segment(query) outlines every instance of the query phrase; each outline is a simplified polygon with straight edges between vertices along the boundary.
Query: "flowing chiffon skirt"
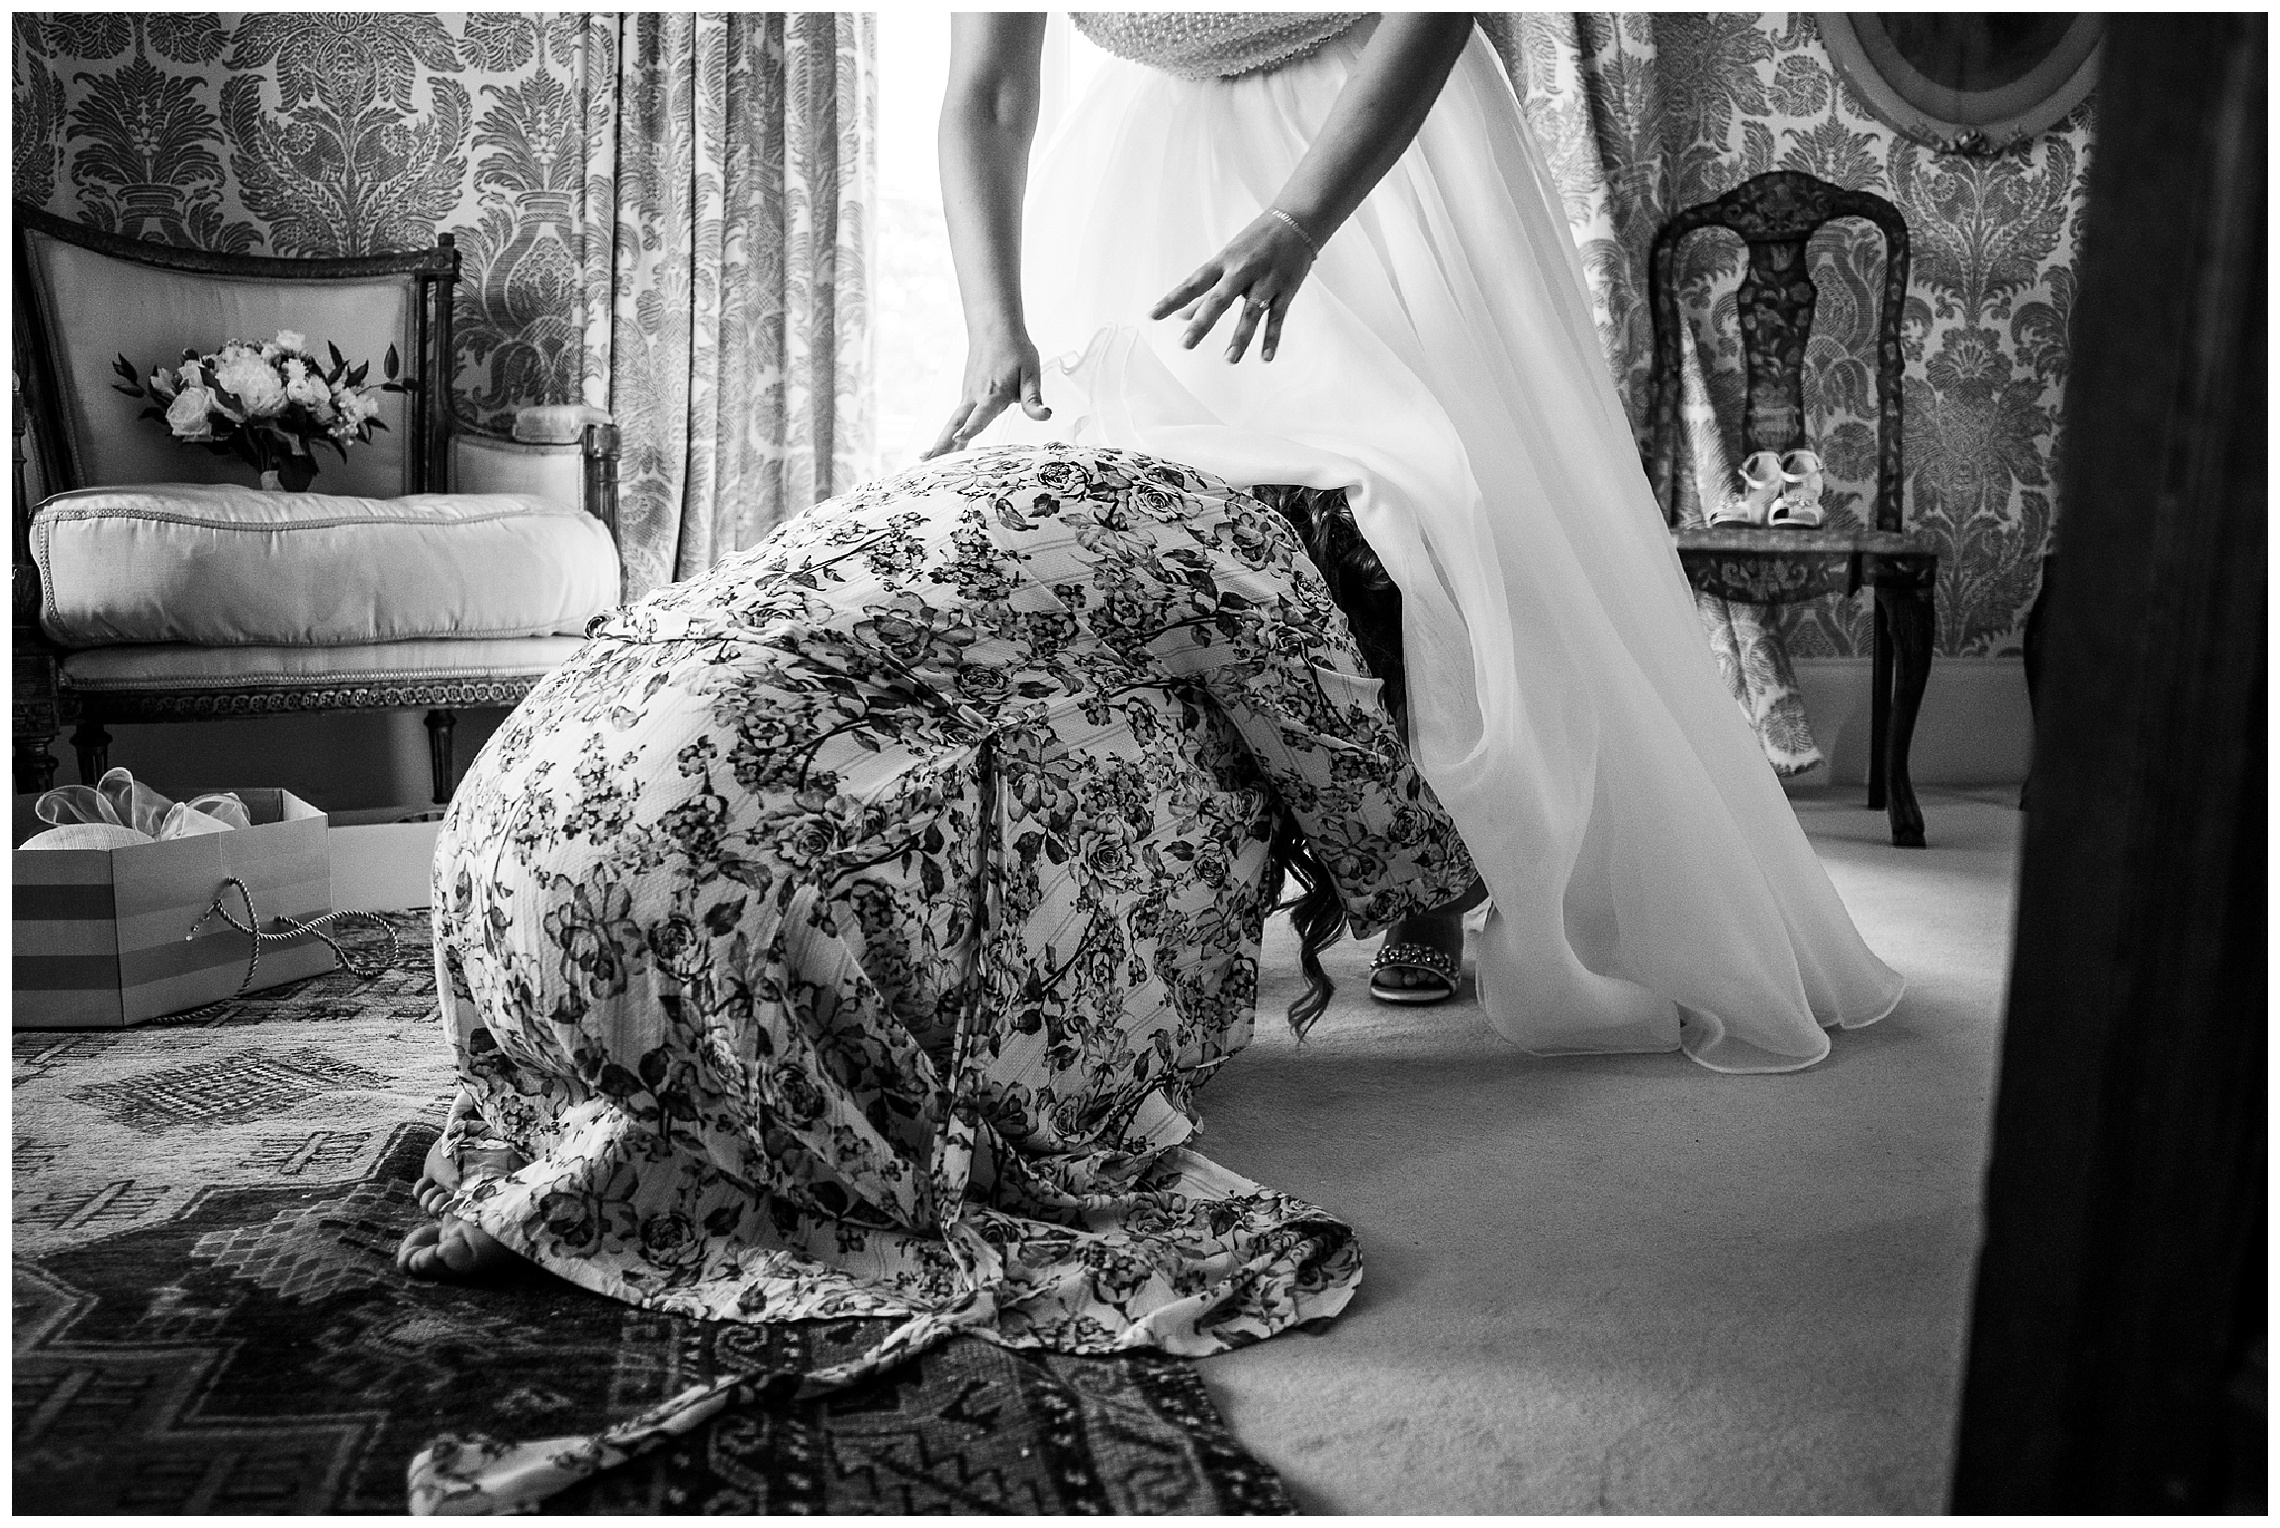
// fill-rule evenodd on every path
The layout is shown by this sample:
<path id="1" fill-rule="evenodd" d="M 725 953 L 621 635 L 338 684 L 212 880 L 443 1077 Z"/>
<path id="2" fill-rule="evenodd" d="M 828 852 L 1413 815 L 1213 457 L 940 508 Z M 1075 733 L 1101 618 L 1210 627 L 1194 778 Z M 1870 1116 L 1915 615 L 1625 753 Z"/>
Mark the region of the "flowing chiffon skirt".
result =
<path id="1" fill-rule="evenodd" d="M 1903 982 L 1864 945 L 1716 670 L 1602 353 L 1560 199 L 1491 48 L 1476 31 L 1414 144 L 1328 244 L 1290 310 L 1276 361 L 1224 362 L 1230 318 L 1192 352 L 1179 348 L 1180 321 L 1148 322 L 1150 306 L 1259 214 L 1298 163 L 1359 56 L 1367 24 L 1296 64 L 1236 80 L 1192 81 L 1118 59 L 1105 64 L 1034 167 L 1026 205 L 1024 290 L 1054 419 L 1037 424 L 1010 410 L 982 440 L 1055 439 L 1129 447 L 1193 465 L 1232 482 L 1347 487 L 1362 529 L 1403 591 L 1415 754 L 1487 879 L 1494 907 L 1473 946 L 1486 1016 L 1512 1042 L 1538 1054 L 1680 1050 L 1719 1072 L 1771 1072 L 1808 1067 L 1828 1052 L 1824 1026 L 1862 1026 L 1892 1011 Z"/>

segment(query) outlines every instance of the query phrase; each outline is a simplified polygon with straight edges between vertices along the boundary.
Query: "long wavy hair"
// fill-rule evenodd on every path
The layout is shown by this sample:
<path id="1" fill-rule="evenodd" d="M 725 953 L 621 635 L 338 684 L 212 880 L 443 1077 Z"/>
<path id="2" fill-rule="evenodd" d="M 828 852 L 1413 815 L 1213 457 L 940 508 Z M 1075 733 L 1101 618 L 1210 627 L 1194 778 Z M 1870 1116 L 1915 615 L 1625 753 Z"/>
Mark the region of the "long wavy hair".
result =
<path id="1" fill-rule="evenodd" d="M 1366 664 L 1383 685 L 1383 699 L 1398 728 L 1407 733 L 1406 674 L 1403 660 L 1400 592 L 1357 527 L 1345 491 L 1261 484 L 1250 491 L 1290 523 L 1346 619 Z M 1343 933 L 1346 915 L 1336 885 L 1291 815 L 1281 812 L 1270 844 L 1269 901 L 1279 898 L 1288 879 L 1300 887 L 1297 896 L 1276 905 L 1288 909 L 1301 943 L 1301 963 L 1308 989 L 1289 1006 L 1288 1017 L 1294 1033 L 1303 1039 L 1336 991 L 1319 958 Z"/>

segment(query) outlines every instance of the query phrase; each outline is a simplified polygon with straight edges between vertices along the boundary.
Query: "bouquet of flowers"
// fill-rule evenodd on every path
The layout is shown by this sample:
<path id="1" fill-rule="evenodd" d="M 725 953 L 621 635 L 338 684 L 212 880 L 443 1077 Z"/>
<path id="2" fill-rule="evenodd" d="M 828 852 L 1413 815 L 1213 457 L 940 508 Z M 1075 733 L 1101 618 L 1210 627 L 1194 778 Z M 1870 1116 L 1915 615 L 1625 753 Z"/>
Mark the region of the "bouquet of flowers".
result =
<path id="1" fill-rule="evenodd" d="M 180 441 L 202 444 L 217 455 L 233 455 L 257 469 L 263 486 L 305 491 L 318 470 L 314 447 L 329 444 L 345 461 L 347 444 L 368 442 L 372 431 L 388 428 L 378 415 L 378 392 L 409 392 L 410 385 L 397 379 L 399 356 L 391 344 L 384 359 L 384 382 L 365 387 L 370 362 L 350 366 L 336 345 L 327 344 L 329 367 L 315 358 L 302 334 L 284 329 L 270 342 L 228 340 L 210 355 L 187 349 L 172 375 L 158 367 L 146 379 L 120 354 L 113 368 L 124 380 L 113 387 L 130 397 L 151 400 L 141 417 L 160 420 Z"/>

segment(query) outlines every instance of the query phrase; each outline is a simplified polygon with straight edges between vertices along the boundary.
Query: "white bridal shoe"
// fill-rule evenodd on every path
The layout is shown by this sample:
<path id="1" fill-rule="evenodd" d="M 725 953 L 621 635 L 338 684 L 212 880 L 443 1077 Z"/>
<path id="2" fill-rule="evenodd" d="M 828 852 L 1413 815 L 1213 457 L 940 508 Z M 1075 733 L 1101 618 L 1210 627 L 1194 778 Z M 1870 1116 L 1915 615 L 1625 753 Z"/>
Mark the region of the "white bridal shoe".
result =
<path id="1" fill-rule="evenodd" d="M 1773 527 L 1817 528 L 1823 525 L 1825 517 L 1821 501 L 1824 487 L 1823 464 L 1816 454 L 1808 450 L 1791 451 L 1779 464 L 1782 491 L 1772 504 L 1765 523 Z"/>
<path id="2" fill-rule="evenodd" d="M 1768 524 L 1771 511 L 1786 482 L 1781 458 L 1775 452 L 1759 451 L 1745 460 L 1739 470 L 1744 486 L 1740 495 L 1728 494 L 1708 510 L 1705 523 L 1712 528 L 1727 526 L 1760 526 Z"/>

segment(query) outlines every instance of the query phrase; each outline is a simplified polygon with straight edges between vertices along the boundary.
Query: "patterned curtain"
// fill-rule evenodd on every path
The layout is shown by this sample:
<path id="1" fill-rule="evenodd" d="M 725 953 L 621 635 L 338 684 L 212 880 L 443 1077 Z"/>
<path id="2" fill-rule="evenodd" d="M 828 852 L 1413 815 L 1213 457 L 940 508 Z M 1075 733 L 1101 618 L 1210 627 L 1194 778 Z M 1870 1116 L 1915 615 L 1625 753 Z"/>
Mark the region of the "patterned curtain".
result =
<path id="1" fill-rule="evenodd" d="M 1483 18 L 1557 179 L 1581 249 L 1611 366 L 1645 449 L 1652 353 L 1646 270 L 1652 238 L 1670 216 L 1770 169 L 1794 169 L 1888 197 L 1908 219 L 1914 252 L 1905 324 L 1905 519 L 1941 546 L 1937 651 L 1953 656 L 2014 654 L 2055 518 L 2057 434 L 2067 361 L 2066 333 L 2092 129 L 2089 105 L 2024 149 L 1983 160 L 1935 153 L 1876 121 L 1836 76 L 1810 13 L 1501 13 Z M 1804 373 L 1809 436 L 1826 463 L 1831 524 L 1860 519 L 1874 506 L 1873 340 L 1881 265 L 1881 242 L 1866 227 L 1842 222 L 1822 229 L 1807 252 L 1822 299 Z M 1789 656 L 1853 657 L 1869 652 L 1871 611 L 1865 599 L 1763 610 L 1702 599 L 1699 612 L 1729 684 L 1779 771 L 1797 773 L 1820 758 L 1795 693 Z M 1735 292 L 1745 261 L 1739 242 L 1711 234 L 1691 241 L 1679 277 L 1687 318 L 1683 412 L 1696 473 L 1681 485 L 1681 517 L 1699 517 L 1701 500 L 1735 481 L 1743 400 Z"/>
<path id="2" fill-rule="evenodd" d="M 871 386 L 866 294 L 868 221 L 875 161 L 875 16 L 865 13 L 642 13 L 590 23 L 615 27 L 618 65 L 612 112 L 589 132 L 587 198 L 596 222 L 606 206 L 615 231 L 607 249 L 588 253 L 587 399 L 612 409 L 627 436 L 621 483 L 630 593 L 700 572 L 816 500 L 848 487 L 870 450 Z"/>
<path id="3" fill-rule="evenodd" d="M 185 246 L 309 257 L 417 247 L 453 231 L 464 258 L 456 305 L 456 410 L 471 423 L 498 428 L 523 404 L 584 402 L 613 411 L 623 429 L 623 537 L 629 595 L 703 569 L 815 500 L 850 486 L 871 432 L 867 241 L 875 146 L 875 20 L 848 13 L 649 14 L 322 12 L 13 15 L 14 197 L 96 227 Z"/>

